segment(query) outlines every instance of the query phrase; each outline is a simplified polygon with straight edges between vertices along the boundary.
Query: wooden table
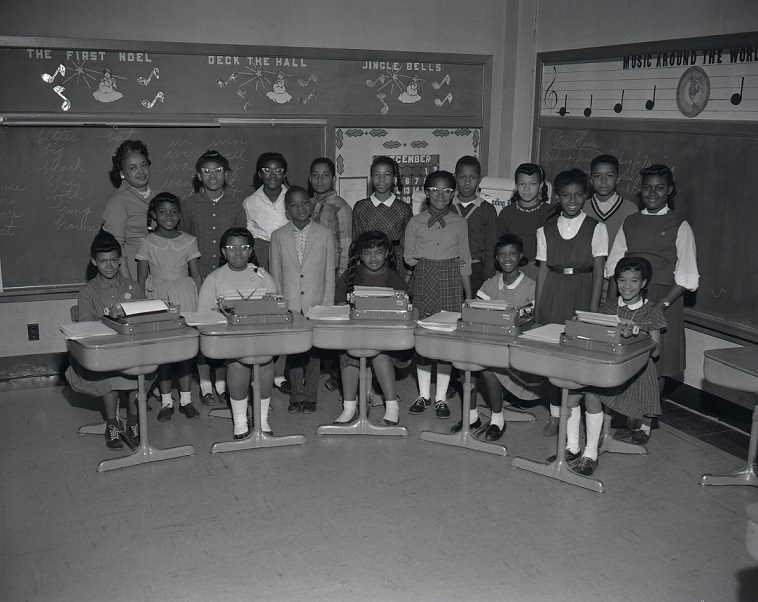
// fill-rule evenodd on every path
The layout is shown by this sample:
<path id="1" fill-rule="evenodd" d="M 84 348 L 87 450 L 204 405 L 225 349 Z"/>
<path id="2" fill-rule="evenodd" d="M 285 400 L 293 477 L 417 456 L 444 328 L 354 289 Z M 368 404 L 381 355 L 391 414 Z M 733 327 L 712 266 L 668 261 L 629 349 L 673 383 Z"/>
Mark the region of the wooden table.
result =
<path id="1" fill-rule="evenodd" d="M 210 451 L 214 453 L 304 444 L 306 440 L 304 435 L 275 436 L 266 434 L 262 431 L 260 366 L 272 360 L 274 356 L 282 354 L 288 355 L 301 353 L 310 349 L 312 340 L 310 324 L 300 313 L 293 313 L 293 321 L 289 323 L 266 324 L 214 325 L 200 325 L 200 348 L 204 356 L 215 359 L 234 359 L 244 364 L 253 366 L 253 405 L 254 425 L 249 436 L 243 439 L 215 443 Z M 231 417 L 229 409 L 219 409 L 208 412 L 213 416 Z"/>
<path id="2" fill-rule="evenodd" d="M 155 371 L 159 365 L 172 363 L 191 359 L 196 356 L 199 348 L 199 334 L 194 328 L 185 327 L 179 329 L 137 334 L 119 334 L 96 336 L 66 341 L 69 351 L 76 360 L 87 369 L 98 372 L 119 371 L 128 375 L 138 375 L 138 401 L 140 442 L 131 455 L 103 461 L 96 467 L 99 472 L 180 457 L 194 454 L 194 446 L 188 445 L 164 449 L 152 447 L 149 443 L 148 436 L 145 381 L 144 376 Z"/>
<path id="3" fill-rule="evenodd" d="M 723 387 L 758 394 L 758 348 L 758 346 L 709 350 L 704 353 L 704 373 L 706 380 Z M 756 452 L 758 448 L 758 395 L 755 398 L 756 404 L 753 412 L 749 448 L 747 462 L 743 468 L 730 473 L 720 475 L 712 474 L 704 474 L 701 478 L 700 485 L 743 485 L 758 486 L 758 476 L 756 472 Z"/>
<path id="4" fill-rule="evenodd" d="M 417 353 L 430 359 L 450 362 L 464 374 L 461 431 L 453 434 L 445 434 L 428 431 L 423 431 L 418 438 L 424 440 L 502 456 L 508 456 L 507 448 L 503 445 L 476 440 L 470 428 L 468 418 L 473 387 L 471 383 L 471 371 L 480 371 L 486 368 L 510 368 L 508 344 L 516 340 L 515 337 L 477 333 L 469 331 L 457 330 L 450 332 L 432 330 L 417 326 L 415 333 Z M 535 421 L 536 417 L 531 413 L 503 408 L 503 413 L 506 421 Z"/>
<path id="5" fill-rule="evenodd" d="M 313 345 L 322 349 L 343 350 L 360 361 L 359 376 L 359 414 L 357 420 L 343 424 L 329 424 L 318 426 L 317 435 L 345 435 L 408 436 L 408 430 L 402 426 L 389 426 L 377 424 L 369 420 L 367 411 L 368 381 L 367 358 L 374 357 L 381 352 L 409 350 L 414 346 L 415 321 L 373 320 L 340 320 L 342 321 L 311 320 L 313 331 Z"/>
<path id="6" fill-rule="evenodd" d="M 528 339 L 521 337 L 510 345 L 510 360 L 512 367 L 522 371 L 547 377 L 555 385 L 562 389 L 562 394 L 556 459 L 548 464 L 514 457 L 510 465 L 601 493 L 606 489 L 601 481 L 575 473 L 569 468 L 565 460 L 566 430 L 569 390 L 588 386 L 611 387 L 623 384 L 644 367 L 654 346 L 651 338 L 649 344 L 626 354 L 616 354 L 593 351 Z"/>

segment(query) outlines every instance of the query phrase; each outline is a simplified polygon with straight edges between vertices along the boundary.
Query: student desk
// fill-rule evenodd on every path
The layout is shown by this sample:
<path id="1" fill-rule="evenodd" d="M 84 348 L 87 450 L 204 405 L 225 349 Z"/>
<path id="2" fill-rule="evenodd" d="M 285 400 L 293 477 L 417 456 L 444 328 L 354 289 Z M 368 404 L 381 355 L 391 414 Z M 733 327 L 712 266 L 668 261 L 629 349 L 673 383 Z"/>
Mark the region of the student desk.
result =
<path id="1" fill-rule="evenodd" d="M 367 358 L 374 357 L 381 352 L 409 350 L 414 346 L 415 321 L 373 320 L 355 320 L 351 319 L 338 321 L 312 320 L 313 332 L 313 346 L 323 349 L 343 350 L 351 356 L 359 358 L 359 414 L 357 419 L 349 423 L 320 425 L 316 431 L 317 435 L 343 435 L 408 436 L 408 430 L 402 426 L 388 426 L 376 424 L 370 421 L 367 414 L 368 379 Z"/>
<path id="2" fill-rule="evenodd" d="M 195 452 L 193 445 L 188 445 L 164 449 L 154 448 L 149 444 L 148 437 L 145 381 L 144 376 L 156 370 L 159 365 L 193 359 L 199 350 L 199 334 L 194 328 L 185 327 L 180 329 L 134 334 L 118 334 L 88 337 L 80 339 L 68 339 L 67 344 L 69 351 L 80 364 L 89 370 L 101 372 L 112 371 L 119 371 L 125 374 L 138 376 L 138 399 L 140 443 L 131 455 L 100 462 L 96 471 L 101 472 L 135 465 L 191 455 Z"/>
<path id="3" fill-rule="evenodd" d="M 471 432 L 468 417 L 473 386 L 471 382 L 471 371 L 482 371 L 485 367 L 498 368 L 510 368 L 508 345 L 516 339 L 506 336 L 494 335 L 458 330 L 450 332 L 438 331 L 417 327 L 415 333 L 415 348 L 419 354 L 430 359 L 450 362 L 464 373 L 462 404 L 462 429 L 456 434 L 444 434 L 425 430 L 420 434 L 419 439 L 504 456 L 508 456 L 507 448 L 502 445 L 476 440 Z M 537 420 L 533 414 L 503 408 L 505 421 L 532 421 Z"/>
<path id="4" fill-rule="evenodd" d="M 753 347 L 721 349 L 704 351 L 704 375 L 707 380 L 717 385 L 737 390 L 758 394 L 758 347 Z M 749 447 L 747 462 L 744 468 L 724 475 L 707 474 L 703 475 L 700 482 L 701 485 L 745 485 L 758 486 L 758 476 L 756 472 L 756 452 L 758 448 L 758 395 L 753 413 Z"/>
<path id="5" fill-rule="evenodd" d="M 519 370 L 547 377 L 552 383 L 562 389 L 557 455 L 555 460 L 547 464 L 514 457 L 510 465 L 598 492 L 604 492 L 605 488 L 601 481 L 574 473 L 568 466 L 565 460 L 566 430 L 569 390 L 587 386 L 610 387 L 622 384 L 644 367 L 655 344 L 650 338 L 647 345 L 625 354 L 615 354 L 579 349 L 520 337 L 510 345 L 510 365 Z"/>
<path id="6" fill-rule="evenodd" d="M 310 349 L 312 336 L 310 324 L 301 314 L 293 312 L 293 322 L 272 324 L 242 324 L 238 325 L 218 324 L 197 326 L 200 333 L 200 348 L 204 356 L 215 359 L 235 359 L 244 364 L 253 366 L 253 406 L 254 426 L 249 436 L 243 439 L 215 443 L 211 448 L 211 453 L 221 453 L 231 451 L 304 444 L 306 440 L 304 435 L 274 436 L 263 433 L 261 429 L 261 397 L 260 366 L 272 360 L 274 356 L 282 354 L 288 355 L 301 353 Z M 229 416 L 228 410 L 211 410 L 210 415 Z"/>

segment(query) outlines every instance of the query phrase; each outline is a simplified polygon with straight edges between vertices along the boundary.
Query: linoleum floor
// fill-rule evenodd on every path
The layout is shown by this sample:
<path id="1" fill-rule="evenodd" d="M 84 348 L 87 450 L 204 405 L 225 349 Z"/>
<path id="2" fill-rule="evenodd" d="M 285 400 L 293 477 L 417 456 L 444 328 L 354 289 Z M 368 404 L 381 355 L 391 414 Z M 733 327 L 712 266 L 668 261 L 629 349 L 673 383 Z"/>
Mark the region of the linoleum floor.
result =
<path id="1" fill-rule="evenodd" d="M 63 386 L 0 393 L 0 525 L 1 529 L 0 600 L 145 601 L 274 600 L 457 600 L 491 599 L 521 601 L 753 601 L 758 599 L 758 568 L 745 549 L 745 505 L 758 500 L 758 489 L 746 487 L 701 487 L 698 480 L 704 472 L 724 472 L 741 467 L 742 460 L 664 424 L 652 434 L 648 456 L 604 454 L 596 474 L 608 489 L 601 495 L 508 466 L 514 455 L 539 460 L 554 452 L 555 441 L 540 433 L 547 410 L 536 407 L 536 423 L 510 423 L 502 440 L 511 454 L 505 458 L 418 440 L 420 430 L 446 432 L 460 416 L 460 400 L 452 400 L 453 418 L 439 421 L 430 410 L 418 418 L 406 413 L 416 393 L 413 379 L 400 381 L 401 421 L 411 432 L 409 437 L 317 436 L 314 429 L 339 414 L 337 394 L 320 387 L 317 414 L 289 416 L 286 397 L 276 392 L 270 422 L 276 434 L 305 433 L 307 445 L 210 455 L 211 443 L 231 437 L 231 421 L 206 416 L 192 422 L 177 412 L 169 423 L 156 423 L 157 408 L 149 415 L 151 444 L 162 447 L 193 443 L 195 456 L 103 473 L 94 471 L 99 461 L 119 454 L 106 449 L 102 436 L 78 436 L 77 427 L 99 419 L 99 401 L 79 396 Z"/>

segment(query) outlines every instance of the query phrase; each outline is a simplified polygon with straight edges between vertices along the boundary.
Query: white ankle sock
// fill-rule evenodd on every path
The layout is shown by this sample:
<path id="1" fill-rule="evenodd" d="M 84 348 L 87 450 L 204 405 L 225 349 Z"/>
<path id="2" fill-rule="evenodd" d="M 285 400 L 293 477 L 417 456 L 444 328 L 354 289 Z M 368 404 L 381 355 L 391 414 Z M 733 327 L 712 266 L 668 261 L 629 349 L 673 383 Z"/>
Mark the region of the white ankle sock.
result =
<path id="1" fill-rule="evenodd" d="M 472 409 L 470 410 L 469 419 L 469 424 L 471 425 L 475 423 L 479 418 L 479 414 L 477 409 Z"/>
<path id="2" fill-rule="evenodd" d="M 246 398 L 240 400 L 230 399 L 230 402 L 234 427 L 234 435 L 240 435 L 248 431 L 247 411 L 248 399 Z"/>
<path id="3" fill-rule="evenodd" d="M 579 444 L 579 437 L 581 417 L 581 407 L 573 407 L 568 409 L 571 411 L 567 421 L 567 438 L 566 447 L 573 453 L 578 453 L 580 449 Z"/>
<path id="4" fill-rule="evenodd" d="M 502 411 L 498 412 L 499 413 L 492 412 L 490 420 L 490 424 L 498 426 L 502 430 L 505 424 L 504 415 Z"/>
<path id="5" fill-rule="evenodd" d="M 452 368 L 452 364 L 442 363 L 437 363 L 437 370 L 435 392 L 435 401 L 446 401 L 447 392 L 450 381 Z"/>
<path id="6" fill-rule="evenodd" d="M 212 393 L 212 384 L 210 376 L 210 366 L 207 364 L 198 364 L 197 366 L 200 383 L 200 391 L 202 396 Z"/>
<path id="7" fill-rule="evenodd" d="M 287 379 L 283 376 L 276 376 L 274 379 L 274 383 L 277 387 L 282 385 L 281 384 Z"/>
<path id="8" fill-rule="evenodd" d="M 550 410 L 550 416 L 555 418 L 559 418 L 560 416 L 560 405 L 556 405 L 550 404 L 549 408 Z"/>
<path id="9" fill-rule="evenodd" d="M 165 394 L 161 394 L 161 403 L 162 407 L 172 407 L 173 405 L 173 399 L 171 393 L 167 393 Z"/>
<path id="10" fill-rule="evenodd" d="M 431 365 L 417 365 L 417 372 L 419 391 L 419 397 L 423 397 L 430 400 L 431 382 Z"/>
<path id="11" fill-rule="evenodd" d="M 335 420 L 336 423 L 345 423 L 349 421 L 354 417 L 357 404 L 357 400 L 343 400 L 343 411 Z"/>
<path id="12" fill-rule="evenodd" d="M 180 406 L 184 406 L 192 402 L 191 396 L 191 392 L 189 391 L 186 392 L 180 391 Z"/>
<path id="13" fill-rule="evenodd" d="M 392 422 L 398 422 L 399 418 L 399 407 L 398 398 L 390 400 L 385 400 L 385 413 L 383 419 Z"/>
<path id="14" fill-rule="evenodd" d="M 586 429 L 586 442 L 583 454 L 593 460 L 597 460 L 598 456 L 598 448 L 599 440 L 603 424 L 604 415 L 602 411 L 597 413 L 585 413 Z"/>
<path id="15" fill-rule="evenodd" d="M 271 431 L 268 421 L 268 417 L 270 404 L 270 396 L 269 398 L 261 399 L 261 430 L 266 431 Z"/>

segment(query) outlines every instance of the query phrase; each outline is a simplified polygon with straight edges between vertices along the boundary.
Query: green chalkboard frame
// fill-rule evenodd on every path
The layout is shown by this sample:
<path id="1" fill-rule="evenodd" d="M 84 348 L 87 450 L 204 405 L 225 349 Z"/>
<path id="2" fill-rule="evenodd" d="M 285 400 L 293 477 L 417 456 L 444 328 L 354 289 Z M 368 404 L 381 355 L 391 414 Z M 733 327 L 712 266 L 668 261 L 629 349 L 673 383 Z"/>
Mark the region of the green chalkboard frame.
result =
<path id="1" fill-rule="evenodd" d="M 540 162 L 543 150 L 540 146 L 541 137 L 547 132 L 560 130 L 615 131 L 620 133 L 691 134 L 702 136 L 732 136 L 744 138 L 758 138 L 758 123 L 753 122 L 694 119 L 690 120 L 599 118 L 585 119 L 581 117 L 540 116 L 542 93 L 536 93 L 534 100 L 534 119 L 532 146 L 533 161 Z M 745 46 L 758 47 L 758 31 L 739 34 L 659 41 L 538 53 L 535 74 L 535 91 L 543 91 L 542 75 L 546 65 L 617 58 L 628 55 L 643 55 L 647 53 L 672 52 L 700 49 Z M 698 310 L 696 302 L 694 307 L 685 307 L 685 323 L 692 329 L 739 343 L 758 343 L 758 328 L 747 326 Z M 698 256 L 708 250 L 698 247 Z"/>

